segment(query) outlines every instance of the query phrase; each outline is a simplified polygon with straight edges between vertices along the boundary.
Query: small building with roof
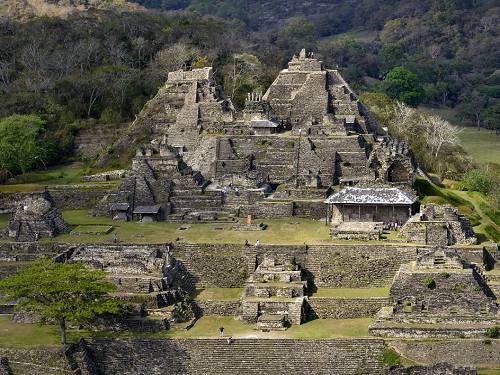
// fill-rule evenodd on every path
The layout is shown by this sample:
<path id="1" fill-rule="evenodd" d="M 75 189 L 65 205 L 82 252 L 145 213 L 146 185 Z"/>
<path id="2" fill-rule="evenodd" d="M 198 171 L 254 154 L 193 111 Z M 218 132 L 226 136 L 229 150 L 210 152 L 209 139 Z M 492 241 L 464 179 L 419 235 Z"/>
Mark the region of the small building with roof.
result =
<path id="1" fill-rule="evenodd" d="M 158 221 L 160 218 L 160 214 L 161 206 L 159 205 L 151 205 L 149 206 L 137 206 L 134 210 L 133 212 L 135 220 L 137 220 L 143 222 L 147 222 Z"/>
<path id="2" fill-rule="evenodd" d="M 338 224 L 344 222 L 376 222 L 404 224 L 414 213 L 416 209 L 417 196 L 413 193 L 398 188 L 380 187 L 363 188 L 353 187 L 347 187 L 333 194 L 324 202 L 328 204 L 328 219 L 333 224 Z"/>
<path id="3" fill-rule="evenodd" d="M 279 125 L 276 123 L 272 121 L 265 119 L 255 119 L 250 121 L 250 127 L 255 135 L 266 135 L 275 133 L 277 130 Z"/>
<path id="4" fill-rule="evenodd" d="M 128 212 L 130 207 L 129 203 L 112 203 L 110 207 L 110 211 L 112 219 L 115 220 L 124 221 L 128 221 Z"/>

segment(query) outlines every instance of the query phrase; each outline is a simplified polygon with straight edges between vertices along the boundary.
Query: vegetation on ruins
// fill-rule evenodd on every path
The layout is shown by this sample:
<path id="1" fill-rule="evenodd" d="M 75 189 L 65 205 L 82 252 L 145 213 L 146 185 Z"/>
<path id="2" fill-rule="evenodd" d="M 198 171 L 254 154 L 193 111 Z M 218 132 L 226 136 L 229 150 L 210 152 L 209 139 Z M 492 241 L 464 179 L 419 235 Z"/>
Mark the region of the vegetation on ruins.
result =
<path id="1" fill-rule="evenodd" d="M 500 334 L 500 328 L 497 326 L 492 327 L 488 328 L 486 332 L 486 336 L 490 338 L 498 338 Z"/>
<path id="2" fill-rule="evenodd" d="M 424 278 L 423 283 L 427 288 L 432 289 L 434 288 L 436 284 L 433 278 L 429 276 L 428 276 Z"/>
<path id="3" fill-rule="evenodd" d="M 47 323 L 57 322 L 59 325 L 62 343 L 66 344 L 66 323 L 80 324 L 89 323 L 98 316 L 103 316 L 107 314 L 119 314 L 125 312 L 129 306 L 120 300 L 110 298 L 109 293 L 113 292 L 116 287 L 105 279 L 105 271 L 97 270 L 92 270 L 79 263 L 59 263 L 46 259 L 39 259 L 26 268 L 19 271 L 16 275 L 0 280 L 0 289 L 6 301 L 17 301 L 16 308 L 20 311 L 32 313 L 40 317 L 41 321 Z"/>

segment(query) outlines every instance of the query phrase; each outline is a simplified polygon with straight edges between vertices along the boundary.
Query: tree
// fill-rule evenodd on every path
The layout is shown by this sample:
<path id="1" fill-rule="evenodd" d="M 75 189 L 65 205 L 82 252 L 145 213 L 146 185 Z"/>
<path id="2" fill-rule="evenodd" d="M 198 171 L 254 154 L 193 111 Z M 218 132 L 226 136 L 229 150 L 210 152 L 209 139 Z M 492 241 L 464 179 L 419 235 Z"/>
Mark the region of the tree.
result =
<path id="1" fill-rule="evenodd" d="M 451 124 L 447 121 L 437 116 L 423 116 L 422 120 L 425 128 L 426 129 L 427 143 L 433 153 L 435 158 L 437 158 L 442 148 L 445 144 L 452 145 L 460 145 L 460 140 L 458 136 L 461 130 Z"/>
<path id="2" fill-rule="evenodd" d="M 500 129 L 500 104 L 496 104 L 491 106 L 490 106 L 483 111 L 482 117 L 484 118 L 484 122 L 487 128 L 491 130 L 496 130 Z"/>
<path id="3" fill-rule="evenodd" d="M 12 175 L 26 172 L 37 165 L 45 164 L 48 157 L 48 152 L 47 145 L 41 137 L 45 130 L 44 126 L 45 122 L 39 117 L 35 115 L 16 115 L 18 114 L 0 119 L 0 170 L 6 171 Z"/>
<path id="4" fill-rule="evenodd" d="M 421 103 L 424 96 L 424 92 L 416 74 L 409 70 L 403 67 L 396 67 L 389 71 L 382 83 L 382 88 L 385 93 L 392 98 L 403 102 L 414 107 Z"/>
<path id="5" fill-rule="evenodd" d="M 109 298 L 109 293 L 115 290 L 115 286 L 106 280 L 104 270 L 92 270 L 80 263 L 58 263 L 48 259 L 40 259 L 16 274 L 0 281 L 0 289 L 6 300 L 18 302 L 16 309 L 38 314 L 44 322 L 57 321 L 59 324 L 62 344 L 66 344 L 66 322 L 81 324 L 90 322 L 97 316 L 107 314 L 118 314 L 128 310 L 128 305 L 121 301 Z"/>

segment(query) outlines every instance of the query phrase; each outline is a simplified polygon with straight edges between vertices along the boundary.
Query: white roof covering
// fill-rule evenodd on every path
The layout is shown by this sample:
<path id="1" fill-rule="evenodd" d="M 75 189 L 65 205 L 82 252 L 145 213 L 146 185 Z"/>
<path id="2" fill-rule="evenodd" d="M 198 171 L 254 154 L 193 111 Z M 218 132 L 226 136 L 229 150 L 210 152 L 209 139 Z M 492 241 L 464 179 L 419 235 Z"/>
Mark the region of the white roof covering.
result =
<path id="1" fill-rule="evenodd" d="M 414 203 L 417 199 L 415 194 L 396 188 L 365 188 L 347 187 L 330 196 L 324 203 L 337 204 L 398 204 L 409 205 Z"/>
<path id="2" fill-rule="evenodd" d="M 251 127 L 256 128 L 274 128 L 278 127 L 278 124 L 266 119 L 264 120 L 251 120 L 250 125 Z"/>

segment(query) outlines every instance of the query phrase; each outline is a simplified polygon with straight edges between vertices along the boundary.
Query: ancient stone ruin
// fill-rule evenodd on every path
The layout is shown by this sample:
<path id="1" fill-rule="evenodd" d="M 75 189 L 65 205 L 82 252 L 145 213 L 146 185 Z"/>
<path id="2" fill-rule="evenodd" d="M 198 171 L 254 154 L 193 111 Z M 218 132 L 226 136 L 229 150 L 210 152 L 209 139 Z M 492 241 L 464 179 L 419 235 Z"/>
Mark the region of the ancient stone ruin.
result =
<path id="1" fill-rule="evenodd" d="M 498 322 L 497 314 L 498 310 L 494 295 L 488 287 L 481 273 L 476 266 L 463 261 L 455 249 L 448 248 L 436 248 L 432 249 L 419 249 L 416 261 L 402 265 L 394 278 L 390 291 L 391 307 L 383 308 L 370 328 L 371 334 L 402 337 L 415 336 L 428 336 L 432 337 L 447 336 L 472 336 L 484 333 L 487 327 Z"/>
<path id="2" fill-rule="evenodd" d="M 497 368 L 500 361 L 500 341 L 483 336 L 500 324 L 497 299 L 500 295 L 499 252 L 496 246 L 478 246 L 470 224 L 457 209 L 446 205 L 420 204 L 413 187 L 418 169 L 410 148 L 381 129 L 337 70 L 327 69 L 313 54 L 302 50 L 282 70 L 266 92 L 249 92 L 243 109 L 238 112 L 217 84 L 211 67 L 169 73 L 167 81 L 147 104 L 130 127 L 119 135 L 112 152 L 101 156 L 101 164 L 112 155 L 131 156 L 131 168 L 84 177 L 102 189 L 86 200 L 84 189 L 73 191 L 70 200 L 54 190 L 57 206 L 66 209 L 92 209 L 93 222 L 103 221 L 116 234 L 137 224 L 137 232 L 124 239 L 111 233 L 78 237 L 66 243 L 54 236 L 69 229 L 48 192 L 0 197 L 0 212 L 14 212 L 4 236 L 0 241 L 0 278 L 10 275 L 25 263 L 45 255 L 59 262 L 79 262 L 104 271 L 117 288 L 114 296 L 132 303 L 133 311 L 116 319 L 101 318 L 93 328 L 135 333 L 82 339 L 57 354 L 31 349 L 19 355 L 0 346 L 0 371 L 16 370 L 32 360 L 24 373 L 155 374 L 285 374 L 294 373 L 356 375 L 442 374 L 475 375 L 474 363 Z M 417 363 L 408 367 L 383 365 L 388 348 Z M 218 326 L 224 324 L 245 331 L 235 337 L 219 337 Z M 303 238 L 286 236 L 308 225 L 313 229 Z M 361 324 L 341 337 L 336 337 L 344 325 Z M 316 332 L 317 328 L 335 330 L 330 338 Z M 197 337 L 197 329 L 208 321 L 208 331 Z M 0 312 L 12 313 L 12 306 L 0 305 Z M 285 230 L 274 238 L 274 230 L 282 225 Z M 111 178 L 120 181 L 102 188 Z M 296 338 L 312 333 L 316 339 Z M 169 223 L 136 224 L 124 221 Z M 52 365 L 42 367 L 46 356 Z M 156 230 L 153 240 L 147 232 Z M 74 205 L 79 199 L 88 203 Z"/>
<path id="3" fill-rule="evenodd" d="M 439 246 L 445 246 L 458 244 L 462 245 L 469 244 L 475 244 L 477 241 L 469 221 L 455 207 L 448 205 L 427 204 L 422 206 L 420 212 L 411 217 L 402 229 L 400 235 L 410 242 Z"/>
<path id="4" fill-rule="evenodd" d="M 7 237 L 16 241 L 37 241 L 42 238 L 53 238 L 56 234 L 68 232 L 70 228 L 62 217 L 60 212 L 55 206 L 53 201 L 49 193 L 45 191 L 41 193 L 32 193 L 23 200 L 17 203 L 16 209 L 11 220 L 9 222 L 7 229 Z"/>
<path id="5" fill-rule="evenodd" d="M 304 310 L 305 291 L 307 290 L 307 281 L 303 280 L 302 271 L 296 263 L 294 258 L 289 256 L 276 254 L 277 255 L 266 254 L 262 262 L 246 282 L 244 294 L 242 298 L 242 319 L 249 323 L 255 323 L 256 329 L 267 330 L 282 330 L 292 324 L 301 324 L 305 317 Z"/>

